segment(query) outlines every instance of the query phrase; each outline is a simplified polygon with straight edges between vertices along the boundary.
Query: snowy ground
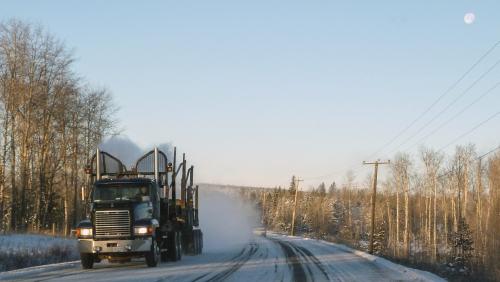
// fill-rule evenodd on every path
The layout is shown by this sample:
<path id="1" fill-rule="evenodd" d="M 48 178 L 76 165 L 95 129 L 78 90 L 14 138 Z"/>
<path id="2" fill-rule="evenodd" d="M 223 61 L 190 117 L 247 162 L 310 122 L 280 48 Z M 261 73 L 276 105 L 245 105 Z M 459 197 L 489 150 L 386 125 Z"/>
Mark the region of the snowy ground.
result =
<path id="1" fill-rule="evenodd" d="M 123 264 L 110 264 L 106 262 L 97 264 L 93 270 L 83 270 L 78 262 L 57 264 L 0 273 L 0 280 L 5 281 L 152 281 L 156 282 L 171 281 L 351 281 L 445 281 L 439 277 L 429 273 L 412 269 L 395 264 L 386 260 L 353 250 L 341 245 L 316 240 L 271 234 L 266 237 L 254 235 L 244 244 L 224 251 L 210 250 L 199 256 L 184 256 L 181 262 L 169 263 L 163 263 L 157 268 L 147 268 L 144 261 L 139 260 Z"/>
<path id="2" fill-rule="evenodd" d="M 76 250 L 76 240 L 50 236 L 26 234 L 12 234 L 8 235 L 0 235 L 0 271 L 8 270 L 26 267 L 72 260 L 78 259 L 78 254 Z"/>

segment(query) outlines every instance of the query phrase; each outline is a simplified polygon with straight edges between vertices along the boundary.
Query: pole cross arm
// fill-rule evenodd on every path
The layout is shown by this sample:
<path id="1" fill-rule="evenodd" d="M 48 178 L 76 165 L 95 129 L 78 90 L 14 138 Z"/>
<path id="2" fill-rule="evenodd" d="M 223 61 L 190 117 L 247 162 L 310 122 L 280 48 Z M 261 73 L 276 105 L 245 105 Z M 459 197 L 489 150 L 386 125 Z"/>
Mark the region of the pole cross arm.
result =
<path id="1" fill-rule="evenodd" d="M 382 164 L 390 164 L 390 160 L 384 161 L 377 160 L 377 161 L 370 162 L 364 161 L 363 162 L 364 165 Z"/>

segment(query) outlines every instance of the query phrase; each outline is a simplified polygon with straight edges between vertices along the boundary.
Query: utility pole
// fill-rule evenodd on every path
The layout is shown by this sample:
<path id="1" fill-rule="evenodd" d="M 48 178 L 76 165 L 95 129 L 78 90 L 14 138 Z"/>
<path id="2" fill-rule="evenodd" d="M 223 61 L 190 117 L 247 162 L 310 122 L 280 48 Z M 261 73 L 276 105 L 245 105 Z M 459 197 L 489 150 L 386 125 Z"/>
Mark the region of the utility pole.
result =
<path id="1" fill-rule="evenodd" d="M 382 161 L 378 160 L 373 162 L 368 162 L 364 161 L 363 164 L 366 165 L 374 165 L 374 169 L 373 184 L 372 183 L 373 190 L 371 200 L 371 233 L 370 237 L 369 254 L 373 254 L 374 241 L 375 225 L 375 215 L 376 193 L 377 182 L 378 170 L 378 165 L 381 164 L 390 164 L 390 160 L 384 161 L 386 162 L 380 162 Z"/>
<path id="2" fill-rule="evenodd" d="M 481 240 L 479 234 L 481 234 L 482 229 L 481 218 L 481 208 L 482 180 L 481 175 L 482 177 L 482 158 L 481 156 L 478 160 L 477 171 L 477 177 L 476 175 L 477 181 L 477 186 L 476 190 L 477 196 L 477 208 L 476 206 L 477 221 L 476 234 L 478 234 L 478 239 Z M 481 245 L 480 241 L 479 243 L 478 241 L 479 245 Z"/>
<path id="3" fill-rule="evenodd" d="M 295 198 L 293 211 L 292 216 L 292 223 L 291 232 L 291 236 L 294 236 L 295 221 L 296 215 L 297 201 L 298 195 L 299 185 L 298 185 L 300 181 L 304 181 L 302 180 L 298 178 L 297 177 L 294 184 L 295 188 Z"/>
<path id="4" fill-rule="evenodd" d="M 267 236 L 267 223 L 266 206 L 266 200 L 267 192 L 264 191 L 263 197 L 262 208 L 262 222 L 264 226 L 264 236 Z"/>

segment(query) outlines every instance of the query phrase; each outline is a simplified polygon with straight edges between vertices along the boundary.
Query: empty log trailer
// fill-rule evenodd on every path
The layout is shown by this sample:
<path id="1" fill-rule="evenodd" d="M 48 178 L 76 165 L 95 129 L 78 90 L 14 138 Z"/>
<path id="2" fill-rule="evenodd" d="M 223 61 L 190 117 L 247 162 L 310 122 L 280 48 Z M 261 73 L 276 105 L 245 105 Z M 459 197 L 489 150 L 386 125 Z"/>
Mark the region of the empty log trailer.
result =
<path id="1" fill-rule="evenodd" d="M 198 186 L 193 185 L 194 166 L 188 168 L 184 153 L 181 162 L 177 167 L 175 147 L 173 154 L 173 163 L 169 162 L 165 153 L 156 148 L 140 158 L 129 172 L 121 161 L 108 153 L 97 150 L 86 170 L 88 177 L 87 218 L 78 224 L 76 231 L 82 267 L 88 269 L 101 260 L 107 259 L 111 262 L 125 262 L 135 258 L 144 258 L 148 267 L 156 267 L 160 261 L 176 261 L 181 259 L 182 253 L 194 255 L 201 254 L 203 247 L 203 233 L 199 227 L 198 206 Z M 176 181 L 180 176 L 180 199 L 177 198 L 177 185 Z"/>

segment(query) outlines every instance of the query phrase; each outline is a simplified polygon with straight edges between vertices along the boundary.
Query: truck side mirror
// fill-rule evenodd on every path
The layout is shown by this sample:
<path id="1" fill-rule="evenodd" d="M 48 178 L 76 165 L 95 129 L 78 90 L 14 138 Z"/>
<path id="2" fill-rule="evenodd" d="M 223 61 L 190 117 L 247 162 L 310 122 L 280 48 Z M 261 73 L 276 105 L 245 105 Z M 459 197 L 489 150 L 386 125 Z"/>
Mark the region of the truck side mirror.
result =
<path id="1" fill-rule="evenodd" d="M 80 199 L 82 203 L 86 203 L 87 201 L 86 197 L 85 196 L 85 188 L 83 185 L 81 188 L 81 192 Z"/>

